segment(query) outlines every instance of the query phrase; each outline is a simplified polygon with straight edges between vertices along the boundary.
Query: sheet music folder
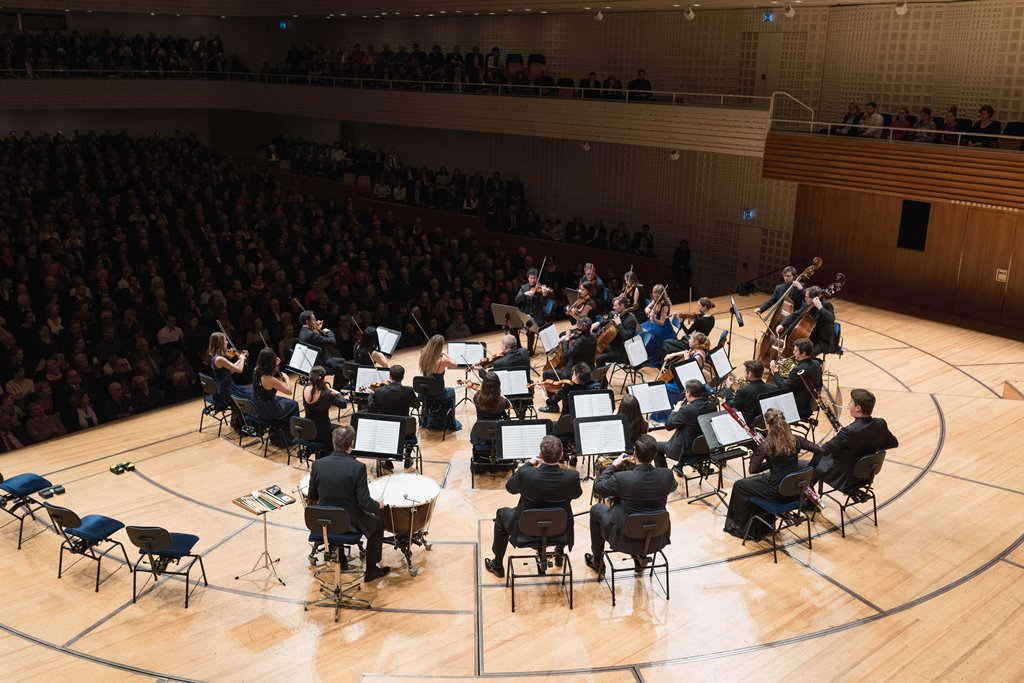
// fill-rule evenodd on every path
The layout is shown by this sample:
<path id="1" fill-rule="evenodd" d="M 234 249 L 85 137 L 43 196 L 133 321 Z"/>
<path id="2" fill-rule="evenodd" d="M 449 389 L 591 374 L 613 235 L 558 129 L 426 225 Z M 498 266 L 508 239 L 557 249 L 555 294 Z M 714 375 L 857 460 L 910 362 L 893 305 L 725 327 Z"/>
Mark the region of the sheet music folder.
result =
<path id="1" fill-rule="evenodd" d="M 624 415 L 609 415 L 574 419 L 574 432 L 577 456 L 585 456 L 627 452 L 631 453 L 633 449 L 633 444 L 630 437 L 628 418 Z"/>
<path id="2" fill-rule="evenodd" d="M 504 460 L 528 460 L 540 454 L 540 442 L 543 437 L 552 433 L 553 423 L 549 420 L 504 420 L 496 422 L 496 434 L 497 458 Z"/>
<path id="3" fill-rule="evenodd" d="M 782 411 L 788 424 L 793 424 L 801 420 L 798 409 L 796 405 L 794 395 L 792 391 L 777 391 L 764 394 L 758 397 L 762 415 L 770 408 L 775 408 Z"/>
<path id="4" fill-rule="evenodd" d="M 355 413 L 352 417 L 352 426 L 357 434 L 352 454 L 356 457 L 370 457 L 377 458 L 381 456 L 401 457 L 406 436 L 405 431 L 405 418 L 400 416 L 382 415 L 363 413 Z"/>
<path id="5" fill-rule="evenodd" d="M 461 368 L 470 367 L 479 363 L 486 355 L 486 344 L 482 342 L 448 342 L 448 354 Z"/>
<path id="6" fill-rule="evenodd" d="M 302 376 L 308 376 L 309 372 L 316 363 L 320 353 L 321 348 L 301 342 L 296 342 L 293 348 L 292 354 L 285 366 L 286 370 L 292 371 Z"/>
<path id="7" fill-rule="evenodd" d="M 594 390 L 590 391 L 580 391 L 572 393 L 568 397 L 570 405 L 570 413 L 574 419 L 610 415 L 614 415 L 614 405 L 613 392 L 609 390 Z"/>

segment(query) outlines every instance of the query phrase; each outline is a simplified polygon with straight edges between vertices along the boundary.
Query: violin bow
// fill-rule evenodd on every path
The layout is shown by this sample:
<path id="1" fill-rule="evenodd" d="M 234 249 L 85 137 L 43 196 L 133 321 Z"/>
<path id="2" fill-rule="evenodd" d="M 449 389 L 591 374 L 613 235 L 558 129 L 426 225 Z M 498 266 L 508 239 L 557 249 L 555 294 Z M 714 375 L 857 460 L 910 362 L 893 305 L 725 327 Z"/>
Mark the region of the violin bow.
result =
<path id="1" fill-rule="evenodd" d="M 238 354 L 238 350 L 231 339 L 224 326 L 218 318 L 216 322 L 221 331 L 225 336 L 227 342 L 231 349 L 235 350 Z"/>

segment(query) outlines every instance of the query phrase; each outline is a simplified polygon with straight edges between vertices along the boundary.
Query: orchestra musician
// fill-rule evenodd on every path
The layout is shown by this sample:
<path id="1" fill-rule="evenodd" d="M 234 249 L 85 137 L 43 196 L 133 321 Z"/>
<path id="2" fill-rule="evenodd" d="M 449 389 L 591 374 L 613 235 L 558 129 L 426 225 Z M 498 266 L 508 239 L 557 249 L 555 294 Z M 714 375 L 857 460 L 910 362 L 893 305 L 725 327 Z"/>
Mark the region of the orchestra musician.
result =
<path id="1" fill-rule="evenodd" d="M 594 483 L 593 490 L 596 496 L 615 498 L 614 504 L 610 507 L 600 503 L 593 505 L 590 510 L 589 520 L 591 540 L 591 553 L 585 554 L 585 563 L 601 577 L 604 573 L 603 553 L 606 540 L 615 551 L 637 556 L 643 555 L 644 540 L 628 539 L 622 534 L 627 517 L 632 514 L 661 511 L 665 509 L 668 495 L 677 489 L 678 484 L 674 476 L 666 469 L 659 469 L 652 465 L 658 452 L 657 442 L 652 436 L 644 434 L 635 440 L 632 456 L 624 453 L 601 471 Z M 636 464 L 633 469 L 623 471 L 626 461 Z M 635 559 L 637 572 L 643 571 L 643 565 Z"/>
<path id="2" fill-rule="evenodd" d="M 390 382 L 370 391 L 368 405 L 369 412 L 377 414 L 408 417 L 411 409 L 417 409 L 421 406 L 414 389 L 401 385 L 405 375 L 405 368 L 399 364 L 389 367 L 389 374 Z M 410 450 L 406 449 L 406 453 L 403 466 L 407 469 L 413 466 Z M 406 446 L 417 444 L 417 436 L 415 432 L 406 436 Z M 389 470 L 393 469 L 392 463 L 387 460 L 383 460 L 382 467 Z"/>
<path id="3" fill-rule="evenodd" d="M 540 441 L 540 453 L 515 471 L 505 484 L 508 493 L 521 495 L 516 508 L 498 508 L 494 520 L 494 533 L 492 545 L 492 557 L 484 560 L 485 569 L 501 580 L 505 575 L 503 561 L 509 538 L 518 536 L 518 521 L 522 512 L 529 509 L 552 507 L 560 507 L 565 509 L 570 521 L 564 536 L 554 538 L 553 542 L 560 543 L 559 550 L 564 546 L 572 547 L 574 541 L 571 502 L 582 495 L 579 471 L 559 467 L 563 452 L 561 441 L 556 436 L 546 435 Z"/>
<path id="4" fill-rule="evenodd" d="M 698 419 L 700 415 L 715 412 L 717 406 L 706 398 L 704 384 L 692 378 L 686 382 L 684 388 L 684 399 L 676 403 L 665 424 L 666 429 L 674 432 L 669 442 L 658 442 L 658 466 L 667 466 L 666 458 L 676 460 L 677 464 L 672 469 L 676 474 L 683 476 L 682 466 L 697 463 L 697 457 L 692 454 L 692 444 L 701 433 Z"/>
<path id="5" fill-rule="evenodd" d="M 628 360 L 624 344 L 638 333 L 638 325 L 636 317 L 631 313 L 625 311 L 629 301 L 622 297 L 617 297 L 612 304 L 612 315 L 604 324 L 594 323 L 591 330 L 597 332 L 599 325 L 602 331 L 609 325 L 616 325 L 618 329 L 616 336 L 610 343 L 607 349 L 597 357 L 596 364 L 599 366 L 614 362 L 627 365 Z"/>
<path id="6" fill-rule="evenodd" d="M 539 271 L 535 268 L 531 268 L 527 274 L 527 282 L 521 286 L 514 300 L 522 312 L 530 316 L 538 324 L 543 323 L 545 312 L 546 299 L 553 295 L 553 290 L 545 285 L 538 283 Z M 533 357 L 536 338 L 536 334 L 527 327 L 526 334 L 528 355 Z"/>
<path id="7" fill-rule="evenodd" d="M 792 266 L 787 266 L 782 270 L 783 278 L 783 282 L 775 287 L 770 298 L 754 310 L 759 314 L 763 313 L 774 305 L 785 295 L 787 290 L 792 286 L 793 287 L 789 295 L 792 301 L 794 311 L 801 307 L 803 300 L 803 296 L 801 292 L 805 286 L 797 279 L 798 271 Z"/>
<path id="8" fill-rule="evenodd" d="M 581 280 L 581 284 L 586 283 L 594 284 L 594 294 L 596 302 L 607 302 L 607 290 L 603 280 L 596 274 L 596 268 L 593 263 L 588 262 L 584 266 L 584 272 Z"/>
<path id="9" fill-rule="evenodd" d="M 420 353 L 419 362 L 421 376 L 439 379 L 444 382 L 446 370 L 458 367 L 458 363 L 446 353 L 446 341 L 442 335 L 438 334 L 430 338 Z M 420 417 L 420 426 L 429 429 L 445 429 L 455 431 L 460 431 L 463 425 L 454 417 L 455 399 L 455 389 L 450 387 L 444 387 L 446 407 L 445 416 Z M 446 420 L 447 424 L 439 423 L 439 420 Z M 425 396 L 419 396 L 421 401 L 425 400 Z"/>
<path id="10" fill-rule="evenodd" d="M 316 433 L 312 441 L 326 443 L 330 441 L 332 433 L 338 426 L 331 423 L 329 413 L 331 408 L 347 408 L 347 403 L 341 394 L 328 385 L 326 381 L 327 370 L 324 366 L 316 365 L 309 372 L 307 385 L 303 389 L 302 395 L 303 399 L 304 416 L 313 422 L 316 429 Z"/>
<path id="11" fill-rule="evenodd" d="M 516 337 L 507 333 L 502 338 L 502 351 L 500 355 L 492 364 L 492 368 L 496 370 L 500 370 L 523 369 L 530 370 L 530 363 L 528 354 L 526 350 L 520 347 Z M 474 368 L 480 370 L 482 366 L 478 365 Z"/>
<path id="12" fill-rule="evenodd" d="M 665 366 L 669 371 L 669 377 L 666 381 L 666 389 L 670 404 L 677 402 L 683 394 L 683 388 L 679 385 L 678 376 L 670 369 L 689 360 L 695 360 L 705 379 L 709 379 L 711 372 L 711 367 L 707 362 L 707 351 L 709 346 L 706 336 L 699 332 L 693 332 L 688 338 L 690 347 L 686 350 L 670 353 L 665 356 Z M 667 411 L 652 414 L 651 418 L 657 420 L 667 419 Z"/>
<path id="13" fill-rule="evenodd" d="M 264 347 L 258 355 L 252 383 L 253 402 L 257 410 L 257 417 L 262 420 L 273 423 L 276 428 L 272 433 L 275 437 L 279 436 L 286 442 L 288 438 L 290 417 L 298 414 L 299 410 L 297 402 L 290 398 L 280 397 L 278 392 L 291 395 L 293 390 L 289 376 L 279 370 L 280 359 L 271 347 Z M 278 446 L 287 444 L 275 442 Z"/>
<path id="14" fill-rule="evenodd" d="M 470 443 L 477 444 L 476 425 L 483 421 L 494 421 L 507 419 L 508 412 L 511 407 L 511 402 L 501 394 L 501 381 L 495 373 L 488 371 L 482 375 L 479 390 L 472 399 L 476 410 L 476 421 L 470 435 Z"/>
<path id="15" fill-rule="evenodd" d="M 768 514 L 751 504 L 750 499 L 756 497 L 778 502 L 786 502 L 791 499 L 780 496 L 779 487 L 784 477 L 802 468 L 797 456 L 801 451 L 806 450 L 818 455 L 823 449 L 812 441 L 793 434 L 782 411 L 770 407 L 764 414 L 767 432 L 764 442 L 757 446 L 751 457 L 748 469 L 752 476 L 737 481 L 732 488 L 724 531 L 738 538 L 743 538 L 749 520 L 756 514 L 763 516 Z M 750 529 L 750 538 L 758 542 L 768 528 L 755 523 Z"/>
<path id="16" fill-rule="evenodd" d="M 542 375 L 543 379 L 554 380 L 571 378 L 573 367 L 578 363 L 585 363 L 592 368 L 595 364 L 597 340 L 591 332 L 591 321 L 589 317 L 583 316 L 578 319 L 575 326 L 562 335 L 562 340 L 558 343 L 567 345 L 562 354 L 562 367 L 558 369 L 545 369 Z"/>
<path id="17" fill-rule="evenodd" d="M 337 347 L 337 341 L 334 333 L 329 329 L 323 326 L 323 322 L 317 319 L 312 310 L 303 310 L 299 315 L 299 323 L 301 327 L 298 337 L 299 342 L 317 347 L 319 351 L 316 364 L 325 366 L 329 374 L 335 374 L 340 371 L 345 359 L 340 356 L 332 355 L 329 349 Z"/>
<path id="18" fill-rule="evenodd" d="M 781 335 L 799 321 L 805 314 L 815 321 L 814 327 L 809 336 L 813 346 L 811 356 L 818 356 L 825 353 L 832 353 L 836 351 L 835 313 L 831 301 L 820 299 L 822 291 L 820 287 L 812 286 L 805 289 L 803 305 L 788 316 L 777 326 L 776 332 Z"/>
<path id="19" fill-rule="evenodd" d="M 566 307 L 567 316 L 571 318 L 577 320 L 582 317 L 594 318 L 599 312 L 598 302 L 596 298 L 596 288 L 593 283 L 582 280 L 577 289 L 577 300 L 570 306 Z"/>
<path id="20" fill-rule="evenodd" d="M 763 381 L 764 367 L 759 360 L 749 360 L 744 362 L 745 378 L 746 382 L 740 389 L 734 389 L 735 380 L 731 374 L 725 378 L 725 388 L 720 391 L 719 396 L 724 399 L 727 403 L 741 413 L 744 421 L 748 426 L 752 426 L 757 417 L 761 415 L 759 396 L 777 390 L 775 385 Z"/>
<path id="21" fill-rule="evenodd" d="M 558 405 L 561 404 L 560 416 L 571 413 L 568 398 L 571 394 L 582 391 L 587 391 L 593 389 L 593 383 L 591 378 L 592 368 L 583 362 L 575 364 L 572 368 L 571 383 L 560 387 L 557 392 L 546 398 L 546 404 L 538 409 L 539 412 L 553 413 L 559 411 Z"/>
<path id="22" fill-rule="evenodd" d="M 317 459 L 312 465 L 308 493 L 308 504 L 313 505 L 322 505 L 345 508 L 349 513 L 352 526 L 367 538 L 364 577 L 364 582 L 372 582 L 390 573 L 390 567 L 377 565 L 381 560 L 384 531 L 383 520 L 378 516 L 380 504 L 370 496 L 367 481 L 366 467 L 351 455 L 355 440 L 355 430 L 349 426 L 341 426 L 334 430 L 332 437 L 333 453 Z"/>
<path id="23" fill-rule="evenodd" d="M 636 397 L 630 394 L 626 394 L 621 397 L 616 415 L 623 415 L 627 417 L 630 433 L 630 438 L 634 443 L 640 436 L 648 433 L 650 427 L 641 410 L 639 401 Z"/>
<path id="24" fill-rule="evenodd" d="M 354 362 L 360 366 L 386 368 L 390 367 L 387 359 L 380 350 L 379 343 L 379 339 L 375 326 L 367 326 L 363 331 L 363 333 L 354 346 Z"/>
<path id="25" fill-rule="evenodd" d="M 668 341 L 675 339 L 676 331 L 669 322 L 672 303 L 663 285 L 657 284 L 652 289 L 651 301 L 645 308 L 646 319 L 641 325 L 642 332 L 647 334 L 648 338 L 645 344 L 649 361 L 651 367 L 657 367 L 657 359 L 661 357 L 663 344 Z"/>
<path id="26" fill-rule="evenodd" d="M 686 335 L 680 339 L 667 339 L 662 346 L 662 353 L 666 355 L 689 349 L 689 335 L 699 332 L 706 336 L 710 335 L 715 325 L 715 317 L 709 313 L 715 306 L 714 302 L 707 297 L 701 297 L 697 303 L 697 313 L 693 316 L 677 314 L 672 319 L 681 325 L 680 330 Z M 690 325 L 686 324 L 686 318 L 692 318 Z"/>
<path id="27" fill-rule="evenodd" d="M 624 289 L 619 295 L 627 300 L 625 311 L 635 314 L 640 311 L 643 298 L 642 287 L 635 272 L 629 269 L 624 275 Z"/>
<path id="28" fill-rule="evenodd" d="M 775 378 L 776 384 L 781 391 L 792 391 L 801 420 L 805 420 L 811 417 L 816 407 L 816 401 L 801 378 L 801 374 L 807 378 L 815 392 L 820 391 L 823 383 L 822 377 L 823 373 L 821 360 L 812 356 L 813 346 L 812 342 L 807 338 L 797 340 L 793 346 L 793 357 L 795 364 L 788 376 L 783 379 L 780 374 L 777 361 L 771 360 L 770 368 Z"/>
<path id="29" fill-rule="evenodd" d="M 234 380 L 233 375 L 242 373 L 248 356 L 248 351 L 241 351 L 233 362 L 228 357 L 229 352 L 225 333 L 215 332 L 210 335 L 208 347 L 209 362 L 217 389 L 217 398 L 228 406 L 233 406 L 232 396 L 239 396 L 248 399 L 252 399 L 252 386 L 239 386 Z"/>
<path id="30" fill-rule="evenodd" d="M 821 454 L 814 457 L 811 463 L 815 468 L 813 482 L 823 481 L 836 489 L 840 489 L 857 486 L 860 482 L 853 479 L 853 472 L 857 462 L 861 457 L 883 450 L 899 447 L 899 441 L 890 431 L 885 420 L 871 416 L 877 399 L 870 391 L 863 389 L 853 389 L 850 393 L 848 409 L 854 421 L 841 429 L 832 439 L 823 445 Z"/>

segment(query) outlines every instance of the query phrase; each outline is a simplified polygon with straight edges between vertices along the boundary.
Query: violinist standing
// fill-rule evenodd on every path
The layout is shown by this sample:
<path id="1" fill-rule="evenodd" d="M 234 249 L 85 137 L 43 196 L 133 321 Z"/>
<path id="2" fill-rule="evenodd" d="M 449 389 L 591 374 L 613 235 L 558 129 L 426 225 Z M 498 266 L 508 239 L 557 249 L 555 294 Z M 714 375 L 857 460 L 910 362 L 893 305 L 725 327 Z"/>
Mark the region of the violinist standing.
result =
<path id="1" fill-rule="evenodd" d="M 527 283 L 522 285 L 515 298 L 515 303 L 522 312 L 530 316 L 538 323 L 542 323 L 544 319 L 546 299 L 553 295 L 553 290 L 545 285 L 539 283 L 539 271 L 532 267 L 527 274 Z M 536 336 L 533 332 L 527 329 L 526 335 L 528 352 L 529 357 L 534 355 Z"/>
<path id="2" fill-rule="evenodd" d="M 551 380 L 566 379 L 571 378 L 572 370 L 577 363 L 584 363 L 591 367 L 595 364 L 597 339 L 591 332 L 592 322 L 589 317 L 584 316 L 577 320 L 576 326 L 567 331 L 559 343 L 567 346 L 563 350 L 561 368 L 543 370 L 543 379 Z"/>

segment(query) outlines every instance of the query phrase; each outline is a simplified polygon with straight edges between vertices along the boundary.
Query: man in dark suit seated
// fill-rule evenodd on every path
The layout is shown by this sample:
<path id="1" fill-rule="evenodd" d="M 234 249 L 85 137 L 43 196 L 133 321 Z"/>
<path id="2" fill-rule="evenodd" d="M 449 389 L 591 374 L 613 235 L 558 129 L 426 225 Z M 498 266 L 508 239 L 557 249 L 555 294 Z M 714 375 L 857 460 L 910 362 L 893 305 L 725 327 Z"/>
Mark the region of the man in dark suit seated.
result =
<path id="1" fill-rule="evenodd" d="M 591 390 L 593 386 L 590 367 L 584 363 L 578 363 L 572 367 L 571 383 L 560 387 L 557 391 L 546 398 L 546 405 L 541 407 L 538 411 L 549 413 L 559 411 L 559 404 L 561 404 L 560 415 L 564 416 L 571 413 L 571 408 L 569 398 L 574 393 Z"/>
<path id="2" fill-rule="evenodd" d="M 643 542 L 624 538 L 623 527 L 628 516 L 636 513 L 657 512 L 665 509 L 668 495 L 675 491 L 678 485 L 677 481 L 667 469 L 654 467 L 653 463 L 658 451 L 656 439 L 645 433 L 637 438 L 632 456 L 623 453 L 600 473 L 594 483 L 594 493 L 599 496 L 615 498 L 611 507 L 599 503 L 592 506 L 590 512 L 590 527 L 592 552 L 585 555 L 586 564 L 600 575 L 604 574 L 603 554 L 606 540 L 614 550 L 636 556 L 643 554 Z M 626 471 L 622 469 L 628 461 L 635 464 L 634 469 Z"/>
<path id="3" fill-rule="evenodd" d="M 515 471 L 507 482 L 506 489 L 509 493 L 521 495 L 516 508 L 499 508 L 495 514 L 492 550 L 493 558 L 485 559 L 485 569 L 499 578 L 504 578 L 504 555 L 510 538 L 518 536 L 518 520 L 524 510 L 559 506 L 565 509 L 569 519 L 564 544 L 571 548 L 574 541 L 571 502 L 582 495 L 579 473 L 575 470 L 561 469 L 558 464 L 562 458 L 562 443 L 557 437 L 549 435 L 542 438 L 540 445 L 540 453 Z"/>
<path id="4" fill-rule="evenodd" d="M 726 400 L 727 404 L 741 413 L 744 420 L 748 426 L 752 426 L 754 422 L 761 413 L 759 397 L 764 394 L 777 390 L 776 386 L 763 381 L 764 366 L 759 360 L 749 360 L 744 362 L 746 384 L 734 391 L 734 381 L 732 375 L 726 377 L 725 388 L 719 392 L 720 397 Z"/>
<path id="5" fill-rule="evenodd" d="M 628 363 L 628 357 L 624 346 L 626 341 L 637 335 L 638 327 L 637 320 L 633 313 L 625 311 L 629 304 L 627 298 L 619 296 L 612 303 L 612 315 L 598 331 L 598 327 L 602 323 L 594 323 L 592 328 L 598 338 L 608 325 L 614 324 L 618 327 L 617 333 L 604 352 L 596 358 L 596 364 L 599 366 L 614 362 L 624 365 Z"/>
<path id="6" fill-rule="evenodd" d="M 350 456 L 355 440 L 355 431 L 349 426 L 341 426 L 332 432 L 333 452 L 314 461 L 311 472 L 308 493 L 308 504 L 341 507 L 349 512 L 352 526 L 367 538 L 364 578 L 364 582 L 370 582 L 389 574 L 390 566 L 377 566 L 381 558 L 384 532 L 383 522 L 378 515 L 379 503 L 370 496 L 365 466 Z"/>
<path id="7" fill-rule="evenodd" d="M 873 418 L 872 414 L 876 399 L 870 391 L 863 389 L 854 389 L 850 391 L 849 412 L 855 418 L 852 423 L 842 428 L 831 440 L 824 444 L 822 455 L 813 457 L 811 464 L 814 468 L 814 482 L 823 481 L 838 490 L 857 486 L 860 482 L 853 478 L 853 472 L 857 462 L 861 457 L 883 450 L 899 447 L 899 440 L 889 431 L 886 421 L 881 418 Z"/>
<path id="8" fill-rule="evenodd" d="M 822 387 L 822 364 L 820 359 L 812 357 L 813 345 L 809 339 L 799 339 L 794 343 L 793 350 L 794 367 L 786 378 L 781 377 L 776 360 L 771 361 L 770 367 L 779 390 L 792 392 L 801 420 L 808 420 L 817 408 L 815 397 Z M 814 394 L 809 391 L 801 376 L 806 377 L 813 390 Z"/>
<path id="9" fill-rule="evenodd" d="M 390 383 L 384 385 L 370 392 L 368 403 L 368 411 L 375 414 L 408 417 L 411 409 L 418 409 L 421 404 L 413 388 L 401 385 L 405 374 L 404 366 L 394 365 L 389 368 Z M 417 438 L 415 432 L 406 436 L 406 443 L 412 445 L 417 443 Z M 404 467 L 408 469 L 413 466 L 413 461 L 407 452 L 404 462 Z M 392 469 L 391 461 L 384 461 L 382 465 L 384 469 Z"/>
<path id="10" fill-rule="evenodd" d="M 526 349 L 519 347 L 518 342 L 515 336 L 506 334 L 502 338 L 502 356 L 495 360 L 492 365 L 493 370 L 530 369 L 529 355 Z M 474 366 L 479 370 L 481 366 Z"/>
<path id="11" fill-rule="evenodd" d="M 656 458 L 659 467 L 667 467 L 666 458 L 676 460 L 677 464 L 671 469 L 677 474 L 683 477 L 683 465 L 696 463 L 697 459 L 692 452 L 692 444 L 701 433 L 698 419 L 699 415 L 715 412 L 715 405 L 707 400 L 703 383 L 694 379 L 686 381 L 684 388 L 685 394 L 684 400 L 678 402 L 666 420 L 665 427 L 674 433 L 669 442 L 657 442 L 658 454 Z"/>
<path id="12" fill-rule="evenodd" d="M 783 278 L 783 282 L 775 287 L 771 297 L 754 310 L 759 314 L 763 313 L 777 303 L 786 293 L 789 289 L 789 294 L 793 307 L 793 311 L 799 309 L 803 302 L 803 296 L 802 292 L 804 285 L 797 278 L 797 270 L 792 266 L 787 266 L 782 270 Z"/>
<path id="13" fill-rule="evenodd" d="M 814 326 L 809 336 L 813 346 L 810 356 L 817 356 L 822 354 L 839 352 L 836 342 L 835 317 L 834 308 L 830 301 L 821 299 L 822 288 L 815 286 L 806 288 L 804 295 L 804 301 L 802 307 L 785 318 L 778 326 L 776 331 L 780 334 L 787 332 L 793 328 L 805 314 L 814 320 Z"/>
<path id="14" fill-rule="evenodd" d="M 590 331 L 592 322 L 589 317 L 583 316 L 577 322 L 575 327 L 570 329 L 563 338 L 571 336 L 571 340 L 559 342 L 568 344 L 568 350 L 562 354 L 562 368 L 555 370 L 547 369 L 543 371 L 543 379 L 549 379 L 553 380 L 570 378 L 575 367 L 579 363 L 585 363 L 590 369 L 594 367 L 596 356 L 596 339 Z"/>
<path id="15" fill-rule="evenodd" d="M 315 365 L 323 365 L 327 370 L 329 374 L 335 374 L 339 372 L 345 359 L 340 356 L 333 355 L 329 349 L 337 346 L 335 334 L 329 329 L 323 326 L 323 322 L 317 319 L 313 311 L 304 309 L 299 315 L 299 322 L 301 326 L 298 336 L 298 342 L 317 347 L 319 352 Z"/>

